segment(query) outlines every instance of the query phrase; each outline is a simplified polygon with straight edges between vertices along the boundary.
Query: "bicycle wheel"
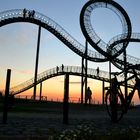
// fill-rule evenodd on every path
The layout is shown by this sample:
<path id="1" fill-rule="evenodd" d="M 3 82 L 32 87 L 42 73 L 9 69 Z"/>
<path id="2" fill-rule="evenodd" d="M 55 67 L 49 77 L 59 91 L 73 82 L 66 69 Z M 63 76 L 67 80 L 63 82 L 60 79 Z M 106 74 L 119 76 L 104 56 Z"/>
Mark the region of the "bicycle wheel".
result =
<path id="1" fill-rule="evenodd" d="M 111 90 L 109 89 L 106 94 L 105 100 L 106 104 L 107 110 L 108 113 L 111 118 L 111 119 L 113 122 L 117 122 L 122 119 L 124 112 L 124 108 L 125 108 L 122 97 L 124 95 L 122 95 L 118 92 L 115 98 L 116 98 L 114 102 L 114 99 L 112 97 Z"/>

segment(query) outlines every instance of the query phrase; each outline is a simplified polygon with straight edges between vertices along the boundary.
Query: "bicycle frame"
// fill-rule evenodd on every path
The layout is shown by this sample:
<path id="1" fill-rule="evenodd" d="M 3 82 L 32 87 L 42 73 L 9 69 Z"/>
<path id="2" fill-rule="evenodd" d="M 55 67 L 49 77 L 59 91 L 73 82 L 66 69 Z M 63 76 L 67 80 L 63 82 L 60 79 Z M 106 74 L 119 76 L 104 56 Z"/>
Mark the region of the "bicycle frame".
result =
<path id="1" fill-rule="evenodd" d="M 139 79 L 137 74 L 135 70 L 136 69 L 132 69 L 133 71 L 133 75 L 126 80 L 129 80 L 133 78 L 135 78 L 135 84 L 132 90 L 129 94 L 128 96 L 127 94 L 126 100 L 124 96 L 124 95 L 121 90 L 120 86 L 123 85 L 124 81 L 122 82 L 118 82 L 116 75 L 115 76 L 111 81 L 110 87 L 107 92 L 106 95 L 105 99 L 108 113 L 110 115 L 111 119 L 113 122 L 117 122 L 122 118 L 124 114 L 126 114 L 129 108 L 133 97 L 136 90 L 138 90 L 138 94 L 140 99 L 140 79 Z M 119 99 L 120 103 L 118 101 Z"/>

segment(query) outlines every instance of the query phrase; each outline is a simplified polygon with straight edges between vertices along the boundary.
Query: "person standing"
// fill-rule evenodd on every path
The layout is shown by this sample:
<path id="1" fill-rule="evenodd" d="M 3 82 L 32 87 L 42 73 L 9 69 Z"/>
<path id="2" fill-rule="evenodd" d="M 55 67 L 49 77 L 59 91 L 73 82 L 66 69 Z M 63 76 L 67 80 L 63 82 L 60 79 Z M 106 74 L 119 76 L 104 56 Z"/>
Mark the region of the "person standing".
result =
<path id="1" fill-rule="evenodd" d="M 97 67 L 97 76 L 99 76 L 99 67 Z"/>
<path id="2" fill-rule="evenodd" d="M 23 10 L 23 16 L 25 19 L 27 12 L 26 8 L 25 7 Z"/>
<path id="3" fill-rule="evenodd" d="M 64 65 L 62 63 L 62 73 L 64 70 Z"/>
<path id="4" fill-rule="evenodd" d="M 89 86 L 86 91 L 85 98 L 86 98 L 85 102 L 87 102 L 84 104 L 88 104 L 86 103 L 91 104 L 92 94 L 92 92 Z"/>
<path id="5" fill-rule="evenodd" d="M 57 65 L 56 70 L 56 71 L 58 75 L 59 68 Z"/>

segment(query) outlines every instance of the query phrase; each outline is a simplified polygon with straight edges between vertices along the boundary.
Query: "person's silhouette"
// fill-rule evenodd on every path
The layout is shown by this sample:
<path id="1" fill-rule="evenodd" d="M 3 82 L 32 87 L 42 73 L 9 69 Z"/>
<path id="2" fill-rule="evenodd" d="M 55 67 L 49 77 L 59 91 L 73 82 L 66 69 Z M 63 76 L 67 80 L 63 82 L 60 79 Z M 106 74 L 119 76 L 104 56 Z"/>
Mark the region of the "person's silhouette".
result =
<path id="1" fill-rule="evenodd" d="M 85 98 L 87 99 L 85 101 L 87 105 L 87 103 L 91 104 L 92 95 L 92 91 L 91 90 L 89 86 L 86 91 Z"/>
<path id="2" fill-rule="evenodd" d="M 64 65 L 62 63 L 62 73 L 64 69 Z"/>
<path id="3" fill-rule="evenodd" d="M 25 19 L 27 11 L 25 7 L 23 10 L 23 16 Z"/>
<path id="4" fill-rule="evenodd" d="M 99 76 L 99 67 L 97 67 L 97 76 Z"/>
<path id="5" fill-rule="evenodd" d="M 58 65 L 56 68 L 57 74 L 59 70 L 59 69 Z"/>

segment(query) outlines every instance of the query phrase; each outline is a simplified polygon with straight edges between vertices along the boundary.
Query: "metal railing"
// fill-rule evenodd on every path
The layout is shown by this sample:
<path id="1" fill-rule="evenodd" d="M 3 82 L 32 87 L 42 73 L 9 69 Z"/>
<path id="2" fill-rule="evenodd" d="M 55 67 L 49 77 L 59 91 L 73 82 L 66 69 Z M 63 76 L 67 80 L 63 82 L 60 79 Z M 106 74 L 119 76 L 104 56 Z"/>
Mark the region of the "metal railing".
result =
<path id="1" fill-rule="evenodd" d="M 70 75 L 74 75 L 81 76 L 82 70 L 82 68 L 78 66 L 64 66 L 62 69 L 62 66 L 57 67 L 59 68 L 56 67 L 45 71 L 37 75 L 37 84 L 39 84 L 39 83 L 44 81 L 50 78 L 60 75 L 64 75 L 65 73 L 69 73 Z M 97 70 L 96 69 L 88 68 L 87 72 L 87 76 L 90 78 L 101 80 L 103 80 L 107 82 L 109 82 L 109 73 L 105 71 L 100 70 L 99 73 L 100 74 L 97 74 Z M 10 91 L 13 94 L 17 94 L 29 89 L 33 87 L 34 85 L 34 78 L 32 78 L 16 86 L 11 88 Z M 118 76 L 119 80 L 119 81 L 123 81 L 124 77 L 122 76 Z M 85 77 L 85 73 L 84 71 L 84 75 Z"/>
<path id="2" fill-rule="evenodd" d="M 78 54 L 84 56 L 85 54 L 85 46 L 84 46 L 75 39 L 65 30 L 58 24 L 50 18 L 40 13 L 35 11 L 34 19 L 38 20 L 43 23 L 52 28 L 67 40 L 72 46 L 72 48 L 70 48 Z M 23 9 L 13 9 L 15 10 L 11 10 L 5 11 L 0 13 L 0 26 L 1 28 L 1 23 L 5 21 L 6 20 L 16 18 L 24 18 L 23 15 Z M 98 59 L 104 59 L 105 57 L 101 54 L 97 52 L 91 51 L 93 50 L 88 49 L 87 59 L 91 60 L 92 61 L 98 61 Z M 136 64 L 140 63 L 140 59 L 129 55 L 127 55 L 127 59 L 130 64 Z M 138 34 L 134 33 L 136 34 L 132 34 L 132 37 L 140 40 L 140 34 L 136 33 Z M 118 62 L 122 64 L 120 65 L 123 65 L 123 57 L 121 54 L 117 59 L 121 60 Z M 114 38 L 111 40 L 115 40 L 121 37 L 122 36 L 118 36 Z M 31 10 L 27 10 L 27 12 L 33 11 Z M 112 41 L 109 42 L 112 43 Z M 99 43 L 101 43 L 100 41 Z"/>
<path id="3" fill-rule="evenodd" d="M 50 18 L 40 13 L 35 11 L 35 14 L 33 18 L 36 20 L 38 20 L 46 25 L 50 27 L 58 33 L 60 33 L 58 34 L 64 37 L 67 42 L 71 44 L 73 48 L 72 50 L 76 50 L 75 49 L 79 52 L 77 53 L 80 54 L 84 55 L 85 53 L 85 47 L 75 39 L 65 30 L 63 28 Z M 16 10 L 11 10 L 5 11 L 0 13 L 0 27 L 4 25 L 2 23 L 6 20 L 11 20 L 14 18 L 25 18 L 23 15 L 23 9 L 14 9 Z M 31 79 L 23 83 L 16 87 L 11 89 L 11 91 L 16 91 L 21 92 L 21 89 L 24 90 L 28 89 L 32 87 L 33 87 L 34 83 L 34 78 Z M 39 82 L 49 77 L 54 75 L 55 74 L 57 75 L 56 71 L 57 72 L 55 68 L 54 68 L 38 75 L 37 80 Z M 88 53 L 87 55 L 89 60 L 93 60 L 96 61 L 96 59 L 102 59 L 105 57 L 99 53 L 88 49 Z M 81 68 L 73 67 L 74 66 L 69 67 L 65 66 L 64 69 L 65 72 L 71 72 L 76 73 L 80 75 L 81 72 Z M 127 59 L 130 65 L 131 64 L 136 64 L 140 63 L 140 59 L 139 58 L 133 57 L 129 55 L 127 55 Z M 104 74 L 107 72 L 104 72 L 100 71 L 100 73 L 99 77 L 105 78 L 107 79 L 109 78 L 109 74 Z M 92 70 L 88 69 L 88 75 L 93 76 L 95 76 L 96 70 Z M 132 34 L 132 37 L 136 39 L 138 39 L 140 38 L 140 34 Z M 118 58 L 121 62 L 118 63 L 121 63 L 123 66 L 123 58 L 121 54 Z M 33 10 L 27 10 L 27 12 L 31 12 Z M 77 72 L 74 70 L 78 70 Z M 118 37 L 115 38 L 119 38 L 119 35 Z M 28 18 L 30 17 L 25 17 Z M 102 72 L 102 76 L 101 74 Z M 107 75 L 107 77 L 105 76 Z"/>

